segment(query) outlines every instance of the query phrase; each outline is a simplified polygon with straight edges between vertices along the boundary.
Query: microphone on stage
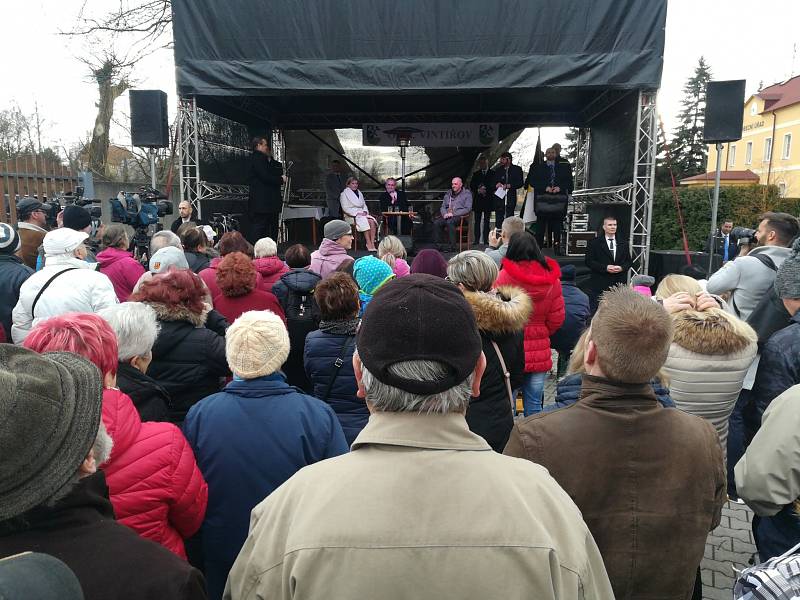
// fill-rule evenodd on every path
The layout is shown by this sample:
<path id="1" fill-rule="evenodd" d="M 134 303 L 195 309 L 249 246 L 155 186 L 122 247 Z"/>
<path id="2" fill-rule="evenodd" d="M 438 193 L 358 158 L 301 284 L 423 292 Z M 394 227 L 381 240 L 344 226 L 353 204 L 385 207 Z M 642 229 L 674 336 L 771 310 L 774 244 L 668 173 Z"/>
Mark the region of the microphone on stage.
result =
<path id="1" fill-rule="evenodd" d="M 288 174 L 289 169 L 290 170 L 294 163 L 291 160 L 287 162 L 285 169 L 285 170 Z"/>

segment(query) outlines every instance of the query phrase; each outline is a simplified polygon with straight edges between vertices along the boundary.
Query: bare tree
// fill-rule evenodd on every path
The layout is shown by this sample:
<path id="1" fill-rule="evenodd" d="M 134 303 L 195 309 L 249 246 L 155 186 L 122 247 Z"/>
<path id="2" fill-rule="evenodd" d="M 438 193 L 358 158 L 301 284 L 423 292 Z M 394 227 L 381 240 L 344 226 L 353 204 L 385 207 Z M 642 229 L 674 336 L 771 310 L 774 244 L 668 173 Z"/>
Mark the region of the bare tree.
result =
<path id="1" fill-rule="evenodd" d="M 171 0 L 118 0 L 117 6 L 99 17 L 89 16 L 88 0 L 85 1 L 79 14 L 80 25 L 68 35 L 95 35 L 128 38 L 132 48 L 139 52 L 152 52 L 159 49 L 172 47 L 172 11 Z"/>

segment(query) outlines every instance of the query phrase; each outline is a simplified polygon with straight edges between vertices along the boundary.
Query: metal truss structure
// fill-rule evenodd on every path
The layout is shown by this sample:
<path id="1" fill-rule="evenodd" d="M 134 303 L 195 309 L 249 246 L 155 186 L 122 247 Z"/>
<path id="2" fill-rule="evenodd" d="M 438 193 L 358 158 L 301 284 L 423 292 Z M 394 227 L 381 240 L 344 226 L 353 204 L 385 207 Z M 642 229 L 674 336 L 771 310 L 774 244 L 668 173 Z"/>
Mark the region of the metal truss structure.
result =
<path id="1" fill-rule="evenodd" d="M 656 90 L 640 90 L 637 106 L 637 125 L 631 201 L 631 216 L 630 249 L 633 264 L 628 276 L 638 274 L 648 274 L 649 254 L 657 148 L 657 123 Z"/>
<path id="2" fill-rule="evenodd" d="M 630 205 L 632 202 L 631 198 L 632 194 L 633 184 L 620 185 L 596 188 L 576 189 L 571 196 L 571 205 L 574 205 L 574 212 L 584 212 L 586 205 Z"/>
<path id="3" fill-rule="evenodd" d="M 585 189 L 588 183 L 589 167 L 589 160 L 591 149 L 591 129 L 583 127 L 578 130 L 576 159 L 574 181 L 576 190 L 580 190 Z"/>
<path id="4" fill-rule="evenodd" d="M 180 195 L 182 200 L 187 200 L 192 204 L 195 214 L 201 217 L 200 210 L 200 200 L 202 196 L 199 159 L 199 141 L 197 115 L 197 106 L 195 98 L 181 98 L 179 102 L 178 127 L 178 139 L 180 174 Z"/>

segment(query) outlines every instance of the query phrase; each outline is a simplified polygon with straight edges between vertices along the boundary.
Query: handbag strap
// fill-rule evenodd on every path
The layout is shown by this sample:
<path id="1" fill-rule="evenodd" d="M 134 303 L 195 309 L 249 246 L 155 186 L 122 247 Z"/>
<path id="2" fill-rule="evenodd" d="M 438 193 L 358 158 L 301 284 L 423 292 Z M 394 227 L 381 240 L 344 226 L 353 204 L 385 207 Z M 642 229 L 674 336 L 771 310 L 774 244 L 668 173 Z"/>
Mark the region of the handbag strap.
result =
<path id="1" fill-rule="evenodd" d="M 35 297 L 31 306 L 31 317 L 35 319 L 35 308 L 39 300 L 43 293 L 50 285 L 53 281 L 61 275 L 69 271 L 77 270 L 77 267 L 71 267 L 58 272 L 45 282 Z"/>
<path id="2" fill-rule="evenodd" d="M 351 338 L 356 337 L 348 335 L 345 338 L 340 349 L 339 355 L 334 362 L 335 369 L 330 379 L 322 398 L 323 401 L 327 401 L 335 381 L 344 363 L 344 356 Z"/>
<path id="3" fill-rule="evenodd" d="M 516 407 L 510 382 L 510 373 L 507 368 L 502 354 L 497 343 L 493 340 L 491 340 L 494 349 L 499 360 L 504 377 L 505 384 L 509 399 L 512 411 L 512 415 L 516 411 Z"/>

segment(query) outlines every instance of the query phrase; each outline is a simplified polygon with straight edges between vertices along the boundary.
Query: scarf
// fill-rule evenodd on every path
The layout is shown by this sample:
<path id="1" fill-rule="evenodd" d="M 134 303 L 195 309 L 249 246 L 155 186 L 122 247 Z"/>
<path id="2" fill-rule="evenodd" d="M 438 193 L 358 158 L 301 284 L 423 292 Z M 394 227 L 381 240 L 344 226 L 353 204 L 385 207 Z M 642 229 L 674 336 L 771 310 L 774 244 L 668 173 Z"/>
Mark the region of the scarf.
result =
<path id="1" fill-rule="evenodd" d="M 319 325 L 319 330 L 330 334 L 339 335 L 355 335 L 357 331 L 360 320 L 356 318 L 355 319 L 351 319 L 327 321 L 321 321 Z"/>

